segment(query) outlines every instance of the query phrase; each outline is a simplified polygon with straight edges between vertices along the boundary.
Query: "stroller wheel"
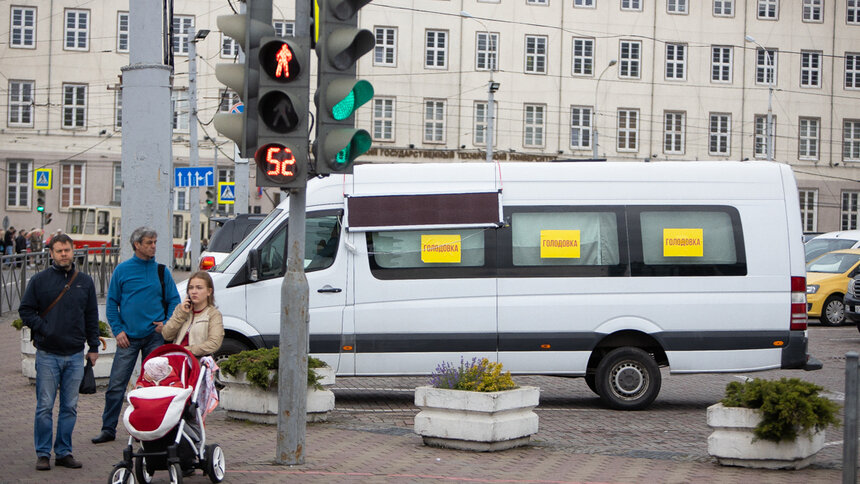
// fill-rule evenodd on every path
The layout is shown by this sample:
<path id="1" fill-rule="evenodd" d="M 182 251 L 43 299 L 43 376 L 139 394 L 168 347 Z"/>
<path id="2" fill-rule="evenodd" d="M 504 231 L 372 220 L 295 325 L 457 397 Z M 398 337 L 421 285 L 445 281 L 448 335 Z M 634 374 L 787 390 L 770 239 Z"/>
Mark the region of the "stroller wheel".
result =
<path id="1" fill-rule="evenodd" d="M 183 472 L 179 463 L 175 463 L 168 466 L 169 477 L 170 481 L 169 479 L 170 484 L 182 484 L 183 476 Z"/>
<path id="2" fill-rule="evenodd" d="M 136 478 L 139 483 L 144 484 L 148 484 L 152 482 L 153 473 L 152 475 L 146 467 L 145 457 L 135 457 L 134 469 L 134 473 Z"/>
<path id="3" fill-rule="evenodd" d="M 130 469 L 122 465 L 119 464 L 114 466 L 110 475 L 108 482 L 108 484 L 135 484 L 135 479 Z"/>
<path id="4" fill-rule="evenodd" d="M 216 484 L 221 482 L 225 476 L 225 466 L 226 468 L 225 458 L 221 447 L 217 444 L 205 445 L 205 471 L 211 481 Z"/>

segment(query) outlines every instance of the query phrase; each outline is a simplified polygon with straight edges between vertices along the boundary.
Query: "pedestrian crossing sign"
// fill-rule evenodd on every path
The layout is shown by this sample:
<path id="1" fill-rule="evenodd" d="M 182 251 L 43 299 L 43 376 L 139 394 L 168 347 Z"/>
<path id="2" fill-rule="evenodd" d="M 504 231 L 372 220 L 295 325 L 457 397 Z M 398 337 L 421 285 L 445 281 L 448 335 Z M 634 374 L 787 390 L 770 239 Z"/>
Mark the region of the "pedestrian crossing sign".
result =
<path id="1" fill-rule="evenodd" d="M 217 200 L 218 204 L 235 204 L 235 182 L 218 182 L 218 191 Z"/>
<path id="2" fill-rule="evenodd" d="M 50 190 L 52 187 L 52 169 L 46 168 L 35 169 L 34 180 L 34 189 L 46 189 Z"/>

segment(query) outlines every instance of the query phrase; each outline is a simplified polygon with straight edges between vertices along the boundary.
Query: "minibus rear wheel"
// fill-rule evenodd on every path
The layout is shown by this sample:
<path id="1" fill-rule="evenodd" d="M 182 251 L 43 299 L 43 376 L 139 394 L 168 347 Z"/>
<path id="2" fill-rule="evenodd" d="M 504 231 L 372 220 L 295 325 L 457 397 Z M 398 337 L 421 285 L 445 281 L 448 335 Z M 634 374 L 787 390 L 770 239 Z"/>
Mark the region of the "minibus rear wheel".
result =
<path id="1" fill-rule="evenodd" d="M 632 347 L 620 347 L 609 352 L 603 357 L 597 367 L 596 380 L 597 393 L 605 403 L 614 409 L 623 410 L 637 410 L 647 408 L 653 401 L 659 392 L 661 385 L 661 374 L 657 364 L 650 354 L 640 348 Z"/>

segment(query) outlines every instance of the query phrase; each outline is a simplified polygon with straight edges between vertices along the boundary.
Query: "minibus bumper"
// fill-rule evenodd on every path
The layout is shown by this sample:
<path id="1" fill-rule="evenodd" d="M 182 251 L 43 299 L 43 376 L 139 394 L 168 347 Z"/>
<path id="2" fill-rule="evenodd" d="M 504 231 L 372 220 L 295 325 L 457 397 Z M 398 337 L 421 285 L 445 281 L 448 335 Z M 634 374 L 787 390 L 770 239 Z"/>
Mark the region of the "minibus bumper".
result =
<path id="1" fill-rule="evenodd" d="M 808 343 L 808 339 L 805 331 L 790 331 L 789 340 L 782 350 L 782 354 L 781 369 L 802 369 L 807 371 L 820 370 L 823 366 L 821 361 L 807 353 Z"/>

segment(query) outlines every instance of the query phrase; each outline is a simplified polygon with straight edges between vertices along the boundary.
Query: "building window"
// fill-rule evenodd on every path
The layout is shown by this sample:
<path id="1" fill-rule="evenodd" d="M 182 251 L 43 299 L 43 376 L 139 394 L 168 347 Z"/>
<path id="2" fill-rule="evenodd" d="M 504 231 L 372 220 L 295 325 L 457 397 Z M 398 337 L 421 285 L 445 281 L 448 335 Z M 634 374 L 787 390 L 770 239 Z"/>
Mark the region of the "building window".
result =
<path id="1" fill-rule="evenodd" d="M 726 156 L 730 155 L 731 137 L 731 115 L 722 113 L 711 113 L 709 121 L 709 155 Z"/>
<path id="2" fill-rule="evenodd" d="M 713 15 L 723 17 L 732 17 L 734 14 L 734 0 L 713 0 Z"/>
<path id="3" fill-rule="evenodd" d="M 757 17 L 759 19 L 770 20 L 774 20 L 778 19 L 779 0 L 758 0 Z"/>
<path id="4" fill-rule="evenodd" d="M 666 43 L 666 79 L 671 80 L 686 80 L 686 44 L 678 44 Z"/>
<path id="5" fill-rule="evenodd" d="M 499 33 L 478 32 L 476 46 L 476 70 L 490 70 L 494 71 L 498 70 L 498 51 Z"/>
<path id="6" fill-rule="evenodd" d="M 572 106 L 571 111 L 570 140 L 570 147 L 573 149 L 586 149 L 591 147 L 592 127 L 592 107 Z"/>
<path id="7" fill-rule="evenodd" d="M 173 17 L 173 32 L 172 47 L 174 55 L 187 55 L 189 50 L 189 41 L 194 29 L 194 16 L 177 16 L 179 15 Z"/>
<path id="8" fill-rule="evenodd" d="M 532 5 L 539 5 L 544 6 L 548 5 L 548 0 L 527 0 L 527 4 Z"/>
<path id="9" fill-rule="evenodd" d="M 281 37 L 287 37 L 294 36 L 295 23 L 291 21 L 274 21 L 273 25 L 275 29 L 276 36 Z"/>
<path id="10" fill-rule="evenodd" d="M 845 120 L 843 127 L 843 160 L 846 161 L 856 162 L 860 161 L 860 120 Z"/>
<path id="11" fill-rule="evenodd" d="M 430 68 L 443 69 L 447 68 L 447 31 L 427 30 L 425 37 L 425 67 Z"/>
<path id="12" fill-rule="evenodd" d="M 641 0 L 621 0 L 621 10 L 640 11 L 642 10 Z"/>
<path id="13" fill-rule="evenodd" d="M 802 160 L 818 160 L 819 156 L 820 130 L 820 120 L 817 118 L 805 118 L 801 117 L 799 120 L 799 134 L 798 138 L 799 148 L 799 158 Z"/>
<path id="14" fill-rule="evenodd" d="M 28 208 L 30 205 L 30 161 L 17 160 L 19 161 L 9 161 L 7 164 L 7 208 Z"/>
<path id="15" fill-rule="evenodd" d="M 676 112 L 666 112 L 664 115 L 664 153 L 669 154 L 684 154 L 685 117 L 684 113 Z"/>
<path id="16" fill-rule="evenodd" d="M 819 23 L 823 22 L 823 0 L 803 0 L 802 13 L 802 18 L 804 22 L 814 22 Z"/>
<path id="17" fill-rule="evenodd" d="M 858 209 L 858 199 L 860 199 L 860 191 L 842 191 L 841 218 L 841 230 L 854 230 L 858 229 L 858 215 L 860 215 L 860 209 Z"/>
<path id="18" fill-rule="evenodd" d="M 714 82 L 723 82 L 732 83 L 732 78 L 733 48 L 729 46 L 712 46 L 712 65 L 711 80 Z"/>
<path id="19" fill-rule="evenodd" d="M 639 110 L 619 109 L 617 112 L 617 151 L 632 152 L 638 151 Z"/>
<path id="20" fill-rule="evenodd" d="M 756 66 L 756 84 L 771 85 L 776 85 L 776 75 L 777 51 L 774 49 L 769 49 L 765 50 L 757 47 Z"/>
<path id="21" fill-rule="evenodd" d="M 629 78 L 638 79 L 640 75 L 641 49 L 641 41 L 620 41 L 620 55 L 619 78 Z"/>
<path id="22" fill-rule="evenodd" d="M 89 10 L 77 10 L 69 9 L 65 11 L 65 35 L 64 50 L 79 50 L 83 51 L 88 50 Z"/>
<path id="23" fill-rule="evenodd" d="M 189 126 L 189 108 L 187 91 L 171 91 L 172 117 L 172 129 L 176 132 L 188 132 Z"/>
<path id="24" fill-rule="evenodd" d="M 531 36 L 527 35 L 525 38 L 525 73 L 545 74 L 547 72 L 546 68 L 547 50 L 547 37 L 541 36 Z"/>
<path id="25" fill-rule="evenodd" d="M 595 0 L 574 0 L 574 7 L 583 8 L 595 8 Z"/>
<path id="26" fill-rule="evenodd" d="M 799 189 L 800 211 L 803 230 L 805 232 L 817 232 L 817 190 L 811 189 Z"/>
<path id="27" fill-rule="evenodd" d="M 800 83 L 801 87 L 817 88 L 821 86 L 821 63 L 822 53 L 820 52 L 801 51 L 801 76 Z"/>
<path id="28" fill-rule="evenodd" d="M 667 0 L 667 12 L 671 14 L 688 14 L 688 4 L 687 0 Z"/>
<path id="29" fill-rule="evenodd" d="M 585 75 L 589 76 L 593 75 L 594 51 L 594 39 L 574 38 L 573 40 L 572 75 Z"/>
<path id="30" fill-rule="evenodd" d="M 34 81 L 14 80 L 9 80 L 8 116 L 7 121 L 9 127 L 32 127 L 34 123 L 33 117 L 34 95 Z"/>
<path id="31" fill-rule="evenodd" d="M 35 21 L 36 23 L 36 8 L 13 6 L 11 10 L 10 47 L 15 48 L 35 48 L 36 30 Z"/>
<path id="32" fill-rule="evenodd" d="M 121 163 L 115 163 L 113 166 L 113 182 L 112 199 L 112 203 L 119 204 L 121 203 L 122 183 L 121 167 Z"/>
<path id="33" fill-rule="evenodd" d="M 394 141 L 394 133 L 393 129 L 394 121 L 394 98 L 373 98 L 372 124 L 373 128 L 373 139 L 377 141 Z"/>
<path id="34" fill-rule="evenodd" d="M 221 49 L 220 56 L 223 58 L 234 58 L 238 56 L 239 52 L 239 46 L 237 41 L 222 32 L 221 35 Z"/>
<path id="35" fill-rule="evenodd" d="M 845 53 L 845 89 L 860 89 L 860 53 Z M 856 1 L 860 2 L 860 0 Z"/>
<path id="36" fill-rule="evenodd" d="M 441 100 L 425 100 L 424 105 L 424 142 L 429 143 L 443 143 L 445 140 L 445 101 Z"/>
<path id="37" fill-rule="evenodd" d="M 81 163 L 69 163 L 61 165 L 61 179 L 60 208 L 67 208 L 72 205 L 80 205 L 84 203 L 85 169 L 85 164 Z"/>
<path id="38" fill-rule="evenodd" d="M 396 66 L 396 37 L 397 29 L 388 27 L 375 27 L 375 37 L 376 41 L 374 49 L 374 60 L 373 64 L 379 66 Z"/>
<path id="39" fill-rule="evenodd" d="M 860 0 L 847 0 L 846 9 L 846 22 L 849 24 L 860 24 Z"/>
<path id="40" fill-rule="evenodd" d="M 767 115 L 756 115 L 754 119 L 754 154 L 756 158 L 763 158 L 767 157 L 768 150 L 767 143 Z M 772 134 L 774 140 L 776 137 L 776 116 L 772 116 L 773 123 Z"/>
<path id="41" fill-rule="evenodd" d="M 115 92 L 115 114 L 114 125 L 116 129 L 122 129 L 122 90 L 118 88 Z"/>
<path id="42" fill-rule="evenodd" d="M 187 211 L 190 209 L 189 204 L 189 191 L 187 187 L 176 187 L 174 193 L 175 194 L 174 201 L 174 210 L 181 211 Z"/>
<path id="43" fill-rule="evenodd" d="M 87 85 L 69 84 L 63 84 L 63 116 L 62 127 L 66 129 L 82 129 L 86 128 L 86 113 L 87 105 L 86 101 Z"/>
<path id="44" fill-rule="evenodd" d="M 228 113 L 232 110 L 233 106 L 234 106 L 241 102 L 241 101 L 237 93 L 229 89 L 225 89 L 221 91 L 219 107 L 219 112 Z"/>
<path id="45" fill-rule="evenodd" d="M 545 106 L 541 105 L 531 105 L 527 104 L 524 108 L 524 147 L 542 147 L 544 144 L 545 120 Z"/>
<path id="46" fill-rule="evenodd" d="M 473 141 L 475 145 L 482 146 L 480 145 L 486 146 L 487 142 L 486 136 L 487 136 L 488 121 L 487 102 L 482 102 L 475 102 L 474 109 L 474 137 Z M 495 140 L 497 139 L 495 135 L 498 130 L 494 124 L 494 140 L 493 144 L 495 147 L 496 143 Z M 494 100 L 494 110 L 498 109 L 496 102 Z"/>
<path id="47" fill-rule="evenodd" d="M 118 12 L 117 17 L 117 52 L 125 53 L 129 52 L 129 12 Z"/>

